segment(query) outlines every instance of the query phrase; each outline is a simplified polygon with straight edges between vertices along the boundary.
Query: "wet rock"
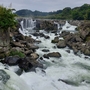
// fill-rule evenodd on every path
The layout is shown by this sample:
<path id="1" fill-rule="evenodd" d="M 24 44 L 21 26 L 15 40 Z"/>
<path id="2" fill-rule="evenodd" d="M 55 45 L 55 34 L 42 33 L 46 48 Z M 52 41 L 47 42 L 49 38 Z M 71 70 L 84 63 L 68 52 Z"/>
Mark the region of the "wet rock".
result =
<path id="1" fill-rule="evenodd" d="M 26 72 L 30 70 L 33 66 L 26 58 L 22 58 L 24 59 L 19 60 L 19 64 L 18 64 L 20 68 Z"/>
<path id="2" fill-rule="evenodd" d="M 40 57 L 40 60 L 43 60 L 43 57 Z"/>
<path id="3" fill-rule="evenodd" d="M 43 68 L 43 64 L 40 63 L 36 60 L 30 58 L 32 57 L 27 57 L 25 58 L 26 60 L 27 61 L 33 65 L 33 67 L 36 67 L 34 68 L 38 67 Z"/>
<path id="4" fill-rule="evenodd" d="M 9 76 L 4 70 L 0 69 L 0 84 L 1 82 L 5 84 L 10 78 L 10 74 Z"/>
<path id="5" fill-rule="evenodd" d="M 41 35 L 37 32 L 36 32 L 31 35 L 35 36 L 39 36 Z"/>
<path id="6" fill-rule="evenodd" d="M 51 37 L 47 36 L 44 36 L 45 39 L 49 39 Z"/>
<path id="7" fill-rule="evenodd" d="M 66 50 L 66 52 L 70 53 L 70 50 Z"/>
<path id="8" fill-rule="evenodd" d="M 40 40 L 36 40 L 36 41 L 34 42 L 38 44 L 42 42 Z"/>
<path id="9" fill-rule="evenodd" d="M 15 73 L 20 76 L 23 72 L 23 70 L 22 69 L 18 69 Z"/>
<path id="10" fill-rule="evenodd" d="M 49 50 L 48 49 L 44 49 L 41 51 L 45 52 L 49 52 Z"/>
<path id="11" fill-rule="evenodd" d="M 46 54 L 44 54 L 43 57 L 49 59 L 49 56 Z"/>
<path id="12" fill-rule="evenodd" d="M 52 53 L 48 53 L 47 56 L 50 57 L 56 57 L 57 58 L 61 57 L 61 54 L 58 52 L 50 52 Z"/>

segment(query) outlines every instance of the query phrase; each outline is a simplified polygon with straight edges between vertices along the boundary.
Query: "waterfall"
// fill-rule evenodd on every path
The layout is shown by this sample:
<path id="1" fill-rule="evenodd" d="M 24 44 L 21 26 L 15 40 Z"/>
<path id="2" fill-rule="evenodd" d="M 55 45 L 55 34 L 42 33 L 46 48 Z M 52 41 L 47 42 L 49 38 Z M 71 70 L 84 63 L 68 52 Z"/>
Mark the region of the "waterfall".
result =
<path id="1" fill-rule="evenodd" d="M 19 28 L 19 32 L 26 36 L 30 35 L 29 34 L 34 32 L 36 30 L 32 30 L 36 27 L 36 20 L 34 20 L 31 18 L 26 18 L 22 19 L 23 20 L 19 23 L 21 24 L 21 28 Z"/>
<path id="2" fill-rule="evenodd" d="M 26 18 L 22 20 L 21 23 L 20 23 L 23 29 L 33 29 L 36 25 L 35 26 L 36 21 L 31 19 L 32 18 Z"/>
<path id="3" fill-rule="evenodd" d="M 57 22 L 55 22 L 53 23 L 57 25 L 57 26 L 58 31 L 61 27 L 59 23 Z"/>
<path id="4" fill-rule="evenodd" d="M 67 31 L 74 32 L 77 26 L 72 25 L 71 26 L 68 22 L 67 20 L 64 26 L 62 26 L 62 31 Z"/>

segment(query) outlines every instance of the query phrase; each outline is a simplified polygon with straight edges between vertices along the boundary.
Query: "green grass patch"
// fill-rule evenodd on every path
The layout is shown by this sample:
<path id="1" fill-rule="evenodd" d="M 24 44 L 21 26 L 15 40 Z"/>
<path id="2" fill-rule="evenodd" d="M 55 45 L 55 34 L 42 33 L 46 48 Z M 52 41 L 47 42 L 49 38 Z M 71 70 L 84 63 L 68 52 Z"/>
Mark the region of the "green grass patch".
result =
<path id="1" fill-rule="evenodd" d="M 20 51 L 10 51 L 10 52 L 9 56 L 13 56 L 17 55 L 22 58 L 25 57 L 25 54 Z"/>

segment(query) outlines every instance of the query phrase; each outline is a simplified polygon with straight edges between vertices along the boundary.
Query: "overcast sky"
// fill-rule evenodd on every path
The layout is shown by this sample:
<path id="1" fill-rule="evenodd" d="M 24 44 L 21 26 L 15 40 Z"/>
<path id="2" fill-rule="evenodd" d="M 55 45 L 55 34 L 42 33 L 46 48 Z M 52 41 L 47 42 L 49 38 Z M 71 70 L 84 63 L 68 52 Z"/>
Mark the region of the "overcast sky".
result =
<path id="1" fill-rule="evenodd" d="M 52 11 L 61 10 L 66 7 L 71 7 L 71 8 L 83 5 L 85 3 L 86 3 L 90 4 L 90 0 L 0 0 L 0 4 L 2 5 L 3 3 L 3 6 L 7 7 L 11 5 L 9 4 L 12 3 L 12 8 L 15 8 L 17 10 L 24 9 L 28 9 L 33 11 L 36 10 L 46 12 Z"/>

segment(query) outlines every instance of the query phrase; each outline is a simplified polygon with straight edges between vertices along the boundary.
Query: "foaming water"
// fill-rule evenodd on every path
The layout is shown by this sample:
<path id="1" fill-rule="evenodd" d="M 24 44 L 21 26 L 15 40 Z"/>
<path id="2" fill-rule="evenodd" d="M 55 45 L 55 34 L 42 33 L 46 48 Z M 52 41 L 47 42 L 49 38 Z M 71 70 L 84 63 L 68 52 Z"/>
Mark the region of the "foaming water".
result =
<path id="1" fill-rule="evenodd" d="M 18 76 L 13 72 L 11 70 L 3 69 L 6 67 L 4 65 L 0 63 L 0 90 L 31 90 L 30 86 L 29 88 L 28 86 L 23 79 Z"/>
<path id="2" fill-rule="evenodd" d="M 41 43 L 38 44 L 39 48 L 39 49 L 35 51 L 41 56 L 39 57 L 43 57 L 44 54 L 47 54 L 47 52 L 42 52 L 43 49 L 48 49 L 50 53 L 51 52 L 58 52 L 62 55 L 61 56 L 60 58 L 48 58 L 50 59 L 42 58 L 44 59 L 39 61 L 46 67 L 45 69 L 37 68 L 36 67 L 36 72 L 27 72 L 29 73 L 22 72 L 24 73 L 20 76 L 18 76 L 13 72 L 17 71 L 18 67 L 19 66 L 13 67 L 8 67 L 9 70 L 4 70 L 8 73 L 7 74 L 11 76 L 10 80 L 8 80 L 6 84 L 0 83 L 0 90 L 90 90 L 90 57 L 89 57 L 85 59 L 85 55 L 82 54 L 74 55 L 73 51 L 71 50 L 67 47 L 63 49 L 58 49 L 55 44 L 51 43 L 51 40 L 53 40 L 55 36 L 53 33 L 48 33 L 41 31 L 43 33 L 50 36 L 50 39 L 46 39 L 43 37 L 39 37 L 38 35 L 38 39 L 41 40 Z M 28 30 L 23 30 L 19 29 L 19 30 L 23 35 L 27 35 L 27 36 L 31 35 L 26 31 Z M 0 69 L 4 69 L 5 67 L 4 65 L 0 64 Z M 67 50 L 70 50 L 70 53 L 67 52 Z M 35 37 L 33 36 L 33 38 L 37 38 Z"/>
<path id="3" fill-rule="evenodd" d="M 62 31 L 69 31 L 74 32 L 76 27 L 78 26 L 70 25 L 67 20 L 64 26 L 62 26 Z"/>
<path id="4" fill-rule="evenodd" d="M 63 57 L 57 58 L 52 58 L 46 59 L 45 57 L 43 61 L 42 61 L 47 68 L 43 70 L 39 68 L 36 69 L 36 73 L 34 72 L 25 73 L 20 76 L 20 77 L 24 79 L 28 85 L 33 89 L 31 90 L 90 90 L 89 87 L 90 89 L 90 70 L 89 72 L 90 63 L 89 58 L 85 59 L 83 54 L 78 55 L 74 55 L 73 51 L 71 49 L 69 54 L 66 50 L 69 50 L 69 48 L 67 47 L 63 49 L 58 49 L 55 44 L 53 44 L 52 45 L 51 40 L 54 39 L 55 35 L 51 33 L 45 33 L 45 34 L 50 36 L 50 39 L 45 39 L 42 37 L 38 37 L 38 39 L 42 41 L 38 46 L 40 47 L 37 51 L 37 52 L 40 56 L 41 57 L 45 54 L 47 54 L 47 52 L 42 52 L 42 49 L 49 49 L 51 53 L 52 52 L 57 52 L 61 53 L 61 56 Z"/>

